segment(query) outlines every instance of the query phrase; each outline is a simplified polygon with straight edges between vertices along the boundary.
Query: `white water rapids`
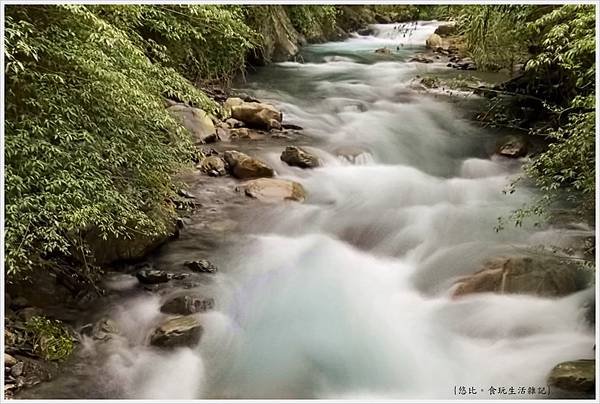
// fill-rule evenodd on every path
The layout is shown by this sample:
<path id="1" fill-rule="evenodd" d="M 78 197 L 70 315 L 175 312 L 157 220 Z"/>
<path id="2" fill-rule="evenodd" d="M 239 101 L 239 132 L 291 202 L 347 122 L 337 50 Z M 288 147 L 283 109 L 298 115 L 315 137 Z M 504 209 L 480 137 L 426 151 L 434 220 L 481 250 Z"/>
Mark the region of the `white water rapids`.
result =
<path id="1" fill-rule="evenodd" d="M 280 177 L 300 182 L 309 194 L 306 203 L 246 206 L 235 242 L 222 246 L 210 257 L 220 267 L 213 284 L 207 286 L 216 300 L 216 310 L 199 314 L 205 329 L 199 347 L 164 352 L 147 347 L 145 340 L 160 317 L 161 296 L 145 294 L 122 299 L 110 312 L 126 338 L 112 342 L 101 366 L 102 384 L 118 387 L 119 395 L 131 398 L 193 399 L 198 398 L 294 398 L 425 399 L 456 398 L 455 386 L 475 386 L 480 394 L 469 398 L 500 398 L 486 395 L 490 386 L 546 386 L 546 374 L 560 361 L 593 357 L 594 334 L 583 318 L 582 302 L 593 294 L 593 289 L 557 299 L 520 295 L 476 294 L 452 300 L 449 290 L 456 277 L 474 272 L 484 259 L 517 251 L 553 239 L 567 230 L 527 226 L 494 232 L 495 220 L 531 200 L 533 191 L 523 188 L 511 196 L 500 192 L 520 170 L 520 162 L 490 157 L 496 136 L 460 118 L 457 104 L 420 93 L 408 84 L 416 74 L 444 66 L 407 63 L 410 56 L 424 48 L 425 38 L 436 28 L 435 24 L 421 23 L 406 38 L 391 26 L 375 26 L 379 34 L 307 47 L 304 63 L 288 62 L 269 67 L 249 78 L 247 91 L 282 108 L 285 121 L 304 127 L 303 145 L 322 159 L 323 166 L 309 171 L 287 166 L 279 158 L 283 145 L 256 143 L 250 153 L 269 163 Z M 372 50 L 385 46 L 395 50 L 391 57 L 377 57 Z"/>

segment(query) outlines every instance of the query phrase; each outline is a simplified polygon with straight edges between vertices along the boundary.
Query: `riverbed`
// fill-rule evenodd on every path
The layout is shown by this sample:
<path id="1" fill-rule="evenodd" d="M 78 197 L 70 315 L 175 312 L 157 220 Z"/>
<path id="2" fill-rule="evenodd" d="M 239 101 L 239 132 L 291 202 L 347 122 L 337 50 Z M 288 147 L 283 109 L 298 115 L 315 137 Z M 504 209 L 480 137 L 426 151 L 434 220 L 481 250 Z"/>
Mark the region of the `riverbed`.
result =
<path id="1" fill-rule="evenodd" d="M 479 127 L 468 119 L 470 106 L 483 102 L 474 95 L 459 101 L 429 93 L 415 85 L 415 76 L 447 69 L 443 63 L 419 64 L 408 60 L 423 49 L 426 37 L 436 29 L 435 23 L 419 22 L 407 38 L 391 25 L 375 26 L 375 35 L 355 35 L 344 41 L 306 46 L 299 61 L 279 63 L 252 72 L 240 89 L 283 110 L 284 121 L 304 128 L 292 137 L 216 144 L 216 150 L 239 149 L 273 166 L 278 177 L 299 182 L 307 191 L 306 203 L 265 204 L 236 192 L 237 179 L 211 178 L 195 172 L 184 177 L 199 206 L 186 222 L 179 239 L 164 246 L 151 260 L 154 266 L 185 273 L 184 261 L 207 258 L 219 268 L 215 275 L 194 275 L 157 291 L 141 288 L 132 274 L 111 273 L 105 284 L 112 291 L 91 318 L 110 317 L 119 327 L 119 336 L 103 342 L 87 339 L 62 376 L 27 393 L 32 398 L 143 398 L 152 399 L 249 398 L 432 399 L 460 398 L 460 387 L 474 388 L 471 398 L 508 398 L 508 387 L 545 387 L 548 372 L 560 361 L 594 357 L 594 331 L 583 319 L 582 303 L 594 293 L 592 289 L 561 298 L 547 298 L 525 295 L 477 294 L 453 299 L 452 287 L 457 278 L 475 272 L 486 258 L 517 253 L 572 231 L 558 226 L 539 228 L 530 223 L 496 232 L 497 220 L 536 198 L 535 190 L 522 185 L 513 195 L 501 192 L 520 171 L 522 161 L 502 158 L 492 153 L 501 131 Z M 173 295 L 192 292 L 215 299 L 215 309 L 199 314 L 205 332 L 198 347 L 163 350 L 148 346 L 148 336 L 168 315 L 160 312 L 161 303 Z M 287 166 L 279 157 L 286 145 L 300 145 L 321 159 L 321 166 L 310 170 Z M 507 394 L 490 396 L 490 387 L 506 387 Z M 385 46 L 393 50 L 391 55 L 377 55 L 374 50 Z M 513 398 L 538 398 L 538 393 Z"/>

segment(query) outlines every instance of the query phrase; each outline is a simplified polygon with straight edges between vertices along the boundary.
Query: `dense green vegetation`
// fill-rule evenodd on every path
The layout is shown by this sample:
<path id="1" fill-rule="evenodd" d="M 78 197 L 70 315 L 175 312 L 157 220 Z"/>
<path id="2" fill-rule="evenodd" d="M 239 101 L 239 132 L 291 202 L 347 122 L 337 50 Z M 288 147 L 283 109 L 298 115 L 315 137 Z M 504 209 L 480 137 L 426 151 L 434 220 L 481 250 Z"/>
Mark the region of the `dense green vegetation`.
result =
<path id="1" fill-rule="evenodd" d="M 194 152 L 188 133 L 164 109 L 165 98 L 178 99 L 218 115 L 218 107 L 199 88 L 204 85 L 229 82 L 237 73 L 244 71 L 251 54 L 268 62 L 272 21 L 284 20 L 310 41 L 328 40 L 367 23 L 432 18 L 456 18 L 467 40 L 469 52 L 481 68 L 498 69 L 526 61 L 527 86 L 521 90 L 542 100 L 558 119 L 538 133 L 554 140 L 549 149 L 532 161 L 527 170 L 545 193 L 544 204 L 552 203 L 559 190 L 568 189 L 570 196 L 588 215 L 594 204 L 595 44 L 595 14 L 592 6 L 312 6 L 194 6 L 101 5 L 26 6 L 6 6 L 5 66 L 6 268 L 10 280 L 28 276 L 33 269 L 46 268 L 54 259 L 90 256 L 85 234 L 96 231 L 103 238 L 118 237 L 123 239 L 163 234 L 174 213 L 172 175 L 191 160 Z"/>
<path id="2" fill-rule="evenodd" d="M 536 98 L 544 113 L 538 118 L 545 121 L 541 128 L 532 125 L 531 134 L 548 138 L 552 142 L 546 151 L 534 157 L 525 170 L 543 192 L 542 198 L 534 205 L 517 212 L 514 216 L 518 224 L 528 214 L 547 213 L 547 208 L 564 195 L 577 207 L 583 218 L 593 219 L 595 199 L 595 8 L 591 5 L 537 6 L 491 6 L 469 6 L 454 10 L 459 17 L 459 24 L 466 37 L 470 54 L 480 67 L 486 69 L 512 68 L 515 63 L 525 63 L 525 71 L 518 83 L 508 87 L 512 91 Z"/>

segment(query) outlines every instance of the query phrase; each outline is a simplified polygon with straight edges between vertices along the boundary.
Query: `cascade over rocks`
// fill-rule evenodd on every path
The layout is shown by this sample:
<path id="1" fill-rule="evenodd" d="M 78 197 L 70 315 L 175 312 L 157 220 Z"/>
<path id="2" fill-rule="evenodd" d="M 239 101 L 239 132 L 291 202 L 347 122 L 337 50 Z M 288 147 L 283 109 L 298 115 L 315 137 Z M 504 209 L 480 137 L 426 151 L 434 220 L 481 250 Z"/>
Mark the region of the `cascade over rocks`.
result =
<path id="1" fill-rule="evenodd" d="M 273 169 L 261 161 L 253 158 L 243 153 L 236 151 L 226 151 L 224 154 L 224 158 L 229 166 L 230 171 L 233 176 L 239 179 L 257 178 L 264 177 L 272 177 L 274 173 Z"/>
<path id="2" fill-rule="evenodd" d="M 146 270 L 142 270 L 136 273 L 136 276 L 140 283 L 145 284 L 156 284 L 168 282 L 170 279 L 170 273 L 161 270 L 149 269 Z"/>
<path id="3" fill-rule="evenodd" d="M 318 158 L 301 148 L 296 146 L 289 146 L 281 153 L 280 159 L 288 164 L 288 165 L 303 168 L 311 168 L 318 167 L 320 164 Z"/>

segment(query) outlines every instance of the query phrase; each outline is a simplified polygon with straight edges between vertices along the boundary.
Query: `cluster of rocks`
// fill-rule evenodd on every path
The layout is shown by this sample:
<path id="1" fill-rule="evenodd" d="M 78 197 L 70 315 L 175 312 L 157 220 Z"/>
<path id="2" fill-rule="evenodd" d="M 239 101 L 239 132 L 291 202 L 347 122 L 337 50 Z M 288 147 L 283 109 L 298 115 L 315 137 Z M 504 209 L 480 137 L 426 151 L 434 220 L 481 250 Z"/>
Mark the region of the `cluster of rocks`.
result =
<path id="1" fill-rule="evenodd" d="M 215 305 L 214 299 L 193 294 L 182 294 L 178 292 L 173 296 L 172 294 L 166 298 L 160 308 L 161 312 L 169 316 L 152 331 L 148 338 L 149 344 L 161 348 L 170 348 L 186 346 L 192 347 L 198 344 L 203 332 L 201 321 L 197 314 L 214 309 Z M 152 285 L 165 284 L 175 279 L 184 279 L 191 275 L 184 273 L 173 273 L 151 267 L 139 270 L 135 274 L 140 284 L 145 286 Z M 183 262 L 183 266 L 194 273 L 205 274 L 213 274 L 217 273 L 217 268 L 211 261 L 204 259 Z M 166 292 L 173 289 L 166 288 Z"/>
<path id="2" fill-rule="evenodd" d="M 242 139 L 256 140 L 265 138 L 270 131 L 280 131 L 286 128 L 286 124 L 282 123 L 282 113 L 271 105 L 260 101 L 248 95 L 243 96 L 226 98 L 222 105 L 223 121 L 210 115 L 203 110 L 186 104 L 167 100 L 167 111 L 176 119 L 191 133 L 196 144 L 203 144 Z"/>
<path id="3" fill-rule="evenodd" d="M 302 185 L 294 181 L 274 178 L 275 173 L 274 169 L 262 161 L 239 151 L 231 150 L 219 154 L 206 157 L 196 166 L 200 171 L 208 175 L 217 176 L 229 174 L 233 177 L 245 181 L 235 188 L 248 196 L 266 202 L 276 202 L 288 200 L 301 202 L 305 200 L 306 193 Z M 306 169 L 314 168 L 320 166 L 320 160 L 314 155 L 299 146 L 287 146 L 281 154 L 280 159 L 290 166 Z"/>

